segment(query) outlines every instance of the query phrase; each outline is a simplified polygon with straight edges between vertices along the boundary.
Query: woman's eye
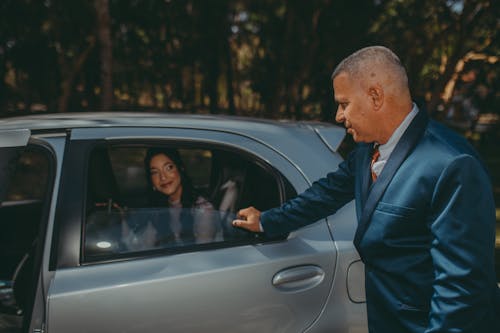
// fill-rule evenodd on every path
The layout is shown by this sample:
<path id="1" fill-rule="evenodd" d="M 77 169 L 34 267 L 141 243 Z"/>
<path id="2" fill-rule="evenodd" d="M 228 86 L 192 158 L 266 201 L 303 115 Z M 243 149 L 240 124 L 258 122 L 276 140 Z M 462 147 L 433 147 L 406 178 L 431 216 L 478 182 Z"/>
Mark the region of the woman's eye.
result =
<path id="1" fill-rule="evenodd" d="M 150 172 L 151 176 L 156 176 L 158 173 L 158 171 L 156 170 L 151 170 Z"/>
<path id="2" fill-rule="evenodd" d="M 175 165 L 171 164 L 167 164 L 165 167 L 166 170 L 169 171 L 173 171 L 175 169 Z"/>

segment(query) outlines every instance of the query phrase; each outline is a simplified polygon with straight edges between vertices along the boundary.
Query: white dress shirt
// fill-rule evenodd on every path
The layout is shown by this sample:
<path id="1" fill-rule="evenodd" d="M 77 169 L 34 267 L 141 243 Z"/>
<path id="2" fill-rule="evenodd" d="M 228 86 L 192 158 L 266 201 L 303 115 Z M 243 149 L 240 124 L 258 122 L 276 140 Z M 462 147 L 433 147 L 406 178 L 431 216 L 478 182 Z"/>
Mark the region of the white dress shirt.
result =
<path id="1" fill-rule="evenodd" d="M 418 108 L 414 102 L 413 106 L 411 111 L 402 122 L 394 132 L 388 141 L 384 144 L 378 145 L 380 155 L 378 159 L 372 166 L 372 170 L 378 177 L 382 171 L 386 163 L 395 147 L 417 113 L 418 113 Z"/>

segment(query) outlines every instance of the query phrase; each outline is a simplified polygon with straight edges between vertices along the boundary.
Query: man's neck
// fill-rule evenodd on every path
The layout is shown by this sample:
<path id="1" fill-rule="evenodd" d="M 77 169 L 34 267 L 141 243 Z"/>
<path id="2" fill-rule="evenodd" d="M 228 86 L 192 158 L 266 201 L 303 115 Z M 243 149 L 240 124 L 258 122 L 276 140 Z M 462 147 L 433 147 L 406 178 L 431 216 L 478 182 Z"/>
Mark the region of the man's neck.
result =
<path id="1" fill-rule="evenodd" d="M 418 107 L 415 105 L 413 105 L 409 112 L 404 114 L 399 114 L 400 116 L 398 120 L 392 124 L 394 126 L 390 132 L 390 133 L 384 142 L 376 142 L 382 145 L 387 145 L 390 141 L 394 141 L 394 138 L 397 137 L 397 141 L 398 141 L 402 134 L 406 129 L 409 125 L 418 111 Z M 401 115 L 403 115 L 402 119 Z"/>
<path id="2" fill-rule="evenodd" d="M 413 109 L 413 102 L 408 109 L 408 107 L 404 108 L 404 112 L 401 111 L 403 108 L 398 108 L 400 109 L 393 108 L 394 112 L 388 112 L 386 117 L 382 120 L 383 132 L 381 133 L 379 141 L 376 142 L 379 144 L 383 144 L 387 143 L 394 133 L 396 131 Z"/>

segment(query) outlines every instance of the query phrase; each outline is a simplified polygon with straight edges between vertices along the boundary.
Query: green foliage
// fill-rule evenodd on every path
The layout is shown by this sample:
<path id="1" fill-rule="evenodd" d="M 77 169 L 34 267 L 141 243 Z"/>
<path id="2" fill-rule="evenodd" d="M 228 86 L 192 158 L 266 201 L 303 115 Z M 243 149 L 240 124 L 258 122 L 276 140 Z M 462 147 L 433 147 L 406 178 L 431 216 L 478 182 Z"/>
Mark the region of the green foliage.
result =
<path id="1" fill-rule="evenodd" d="M 278 118 L 315 119 L 331 119 L 333 110 L 330 75 L 335 66 L 344 56 L 361 47 L 377 43 L 391 47 L 400 55 L 408 70 L 414 95 L 438 101 L 446 84 L 454 74 L 456 64 L 469 52 L 498 56 L 500 52 L 499 33 L 499 1 L 489 0 L 303 0 L 136 0 L 130 1 L 106 0 L 111 19 L 107 24 L 97 20 L 97 0 L 44 0 L 3 0 L 0 5 L 0 113 L 4 115 L 41 110 L 48 112 L 94 110 L 99 108 L 103 87 L 102 68 L 112 68 L 113 108 L 124 110 L 160 110 L 172 112 L 224 112 Z M 111 31 L 112 63 L 104 66 L 108 60 L 102 57 L 99 35 L 103 28 Z"/>
<path id="2" fill-rule="evenodd" d="M 384 2 L 384 9 L 371 27 L 370 32 L 378 42 L 383 43 L 396 50 L 404 61 L 412 81 L 412 89 L 416 95 L 423 96 L 429 93 L 437 98 L 441 94 L 445 84 L 449 81 L 458 62 L 469 52 L 499 55 L 498 33 L 500 26 L 499 16 L 500 12 L 499 1 L 488 0 L 389 0 Z"/>

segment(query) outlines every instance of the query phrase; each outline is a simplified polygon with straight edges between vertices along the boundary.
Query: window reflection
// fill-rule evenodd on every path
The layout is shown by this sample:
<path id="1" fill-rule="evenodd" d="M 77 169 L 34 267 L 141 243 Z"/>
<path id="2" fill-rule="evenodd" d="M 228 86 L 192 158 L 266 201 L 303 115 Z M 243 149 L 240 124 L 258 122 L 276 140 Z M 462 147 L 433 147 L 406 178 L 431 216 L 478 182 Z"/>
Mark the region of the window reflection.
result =
<path id="1" fill-rule="evenodd" d="M 231 223 L 236 216 L 232 213 L 213 210 L 170 208 L 136 208 L 123 210 L 97 211 L 90 215 L 86 223 L 85 253 L 86 257 L 128 253 L 158 249 L 187 247 L 200 244 L 230 242 L 246 239 L 251 239 L 255 236 L 243 230 L 233 227 Z"/>

